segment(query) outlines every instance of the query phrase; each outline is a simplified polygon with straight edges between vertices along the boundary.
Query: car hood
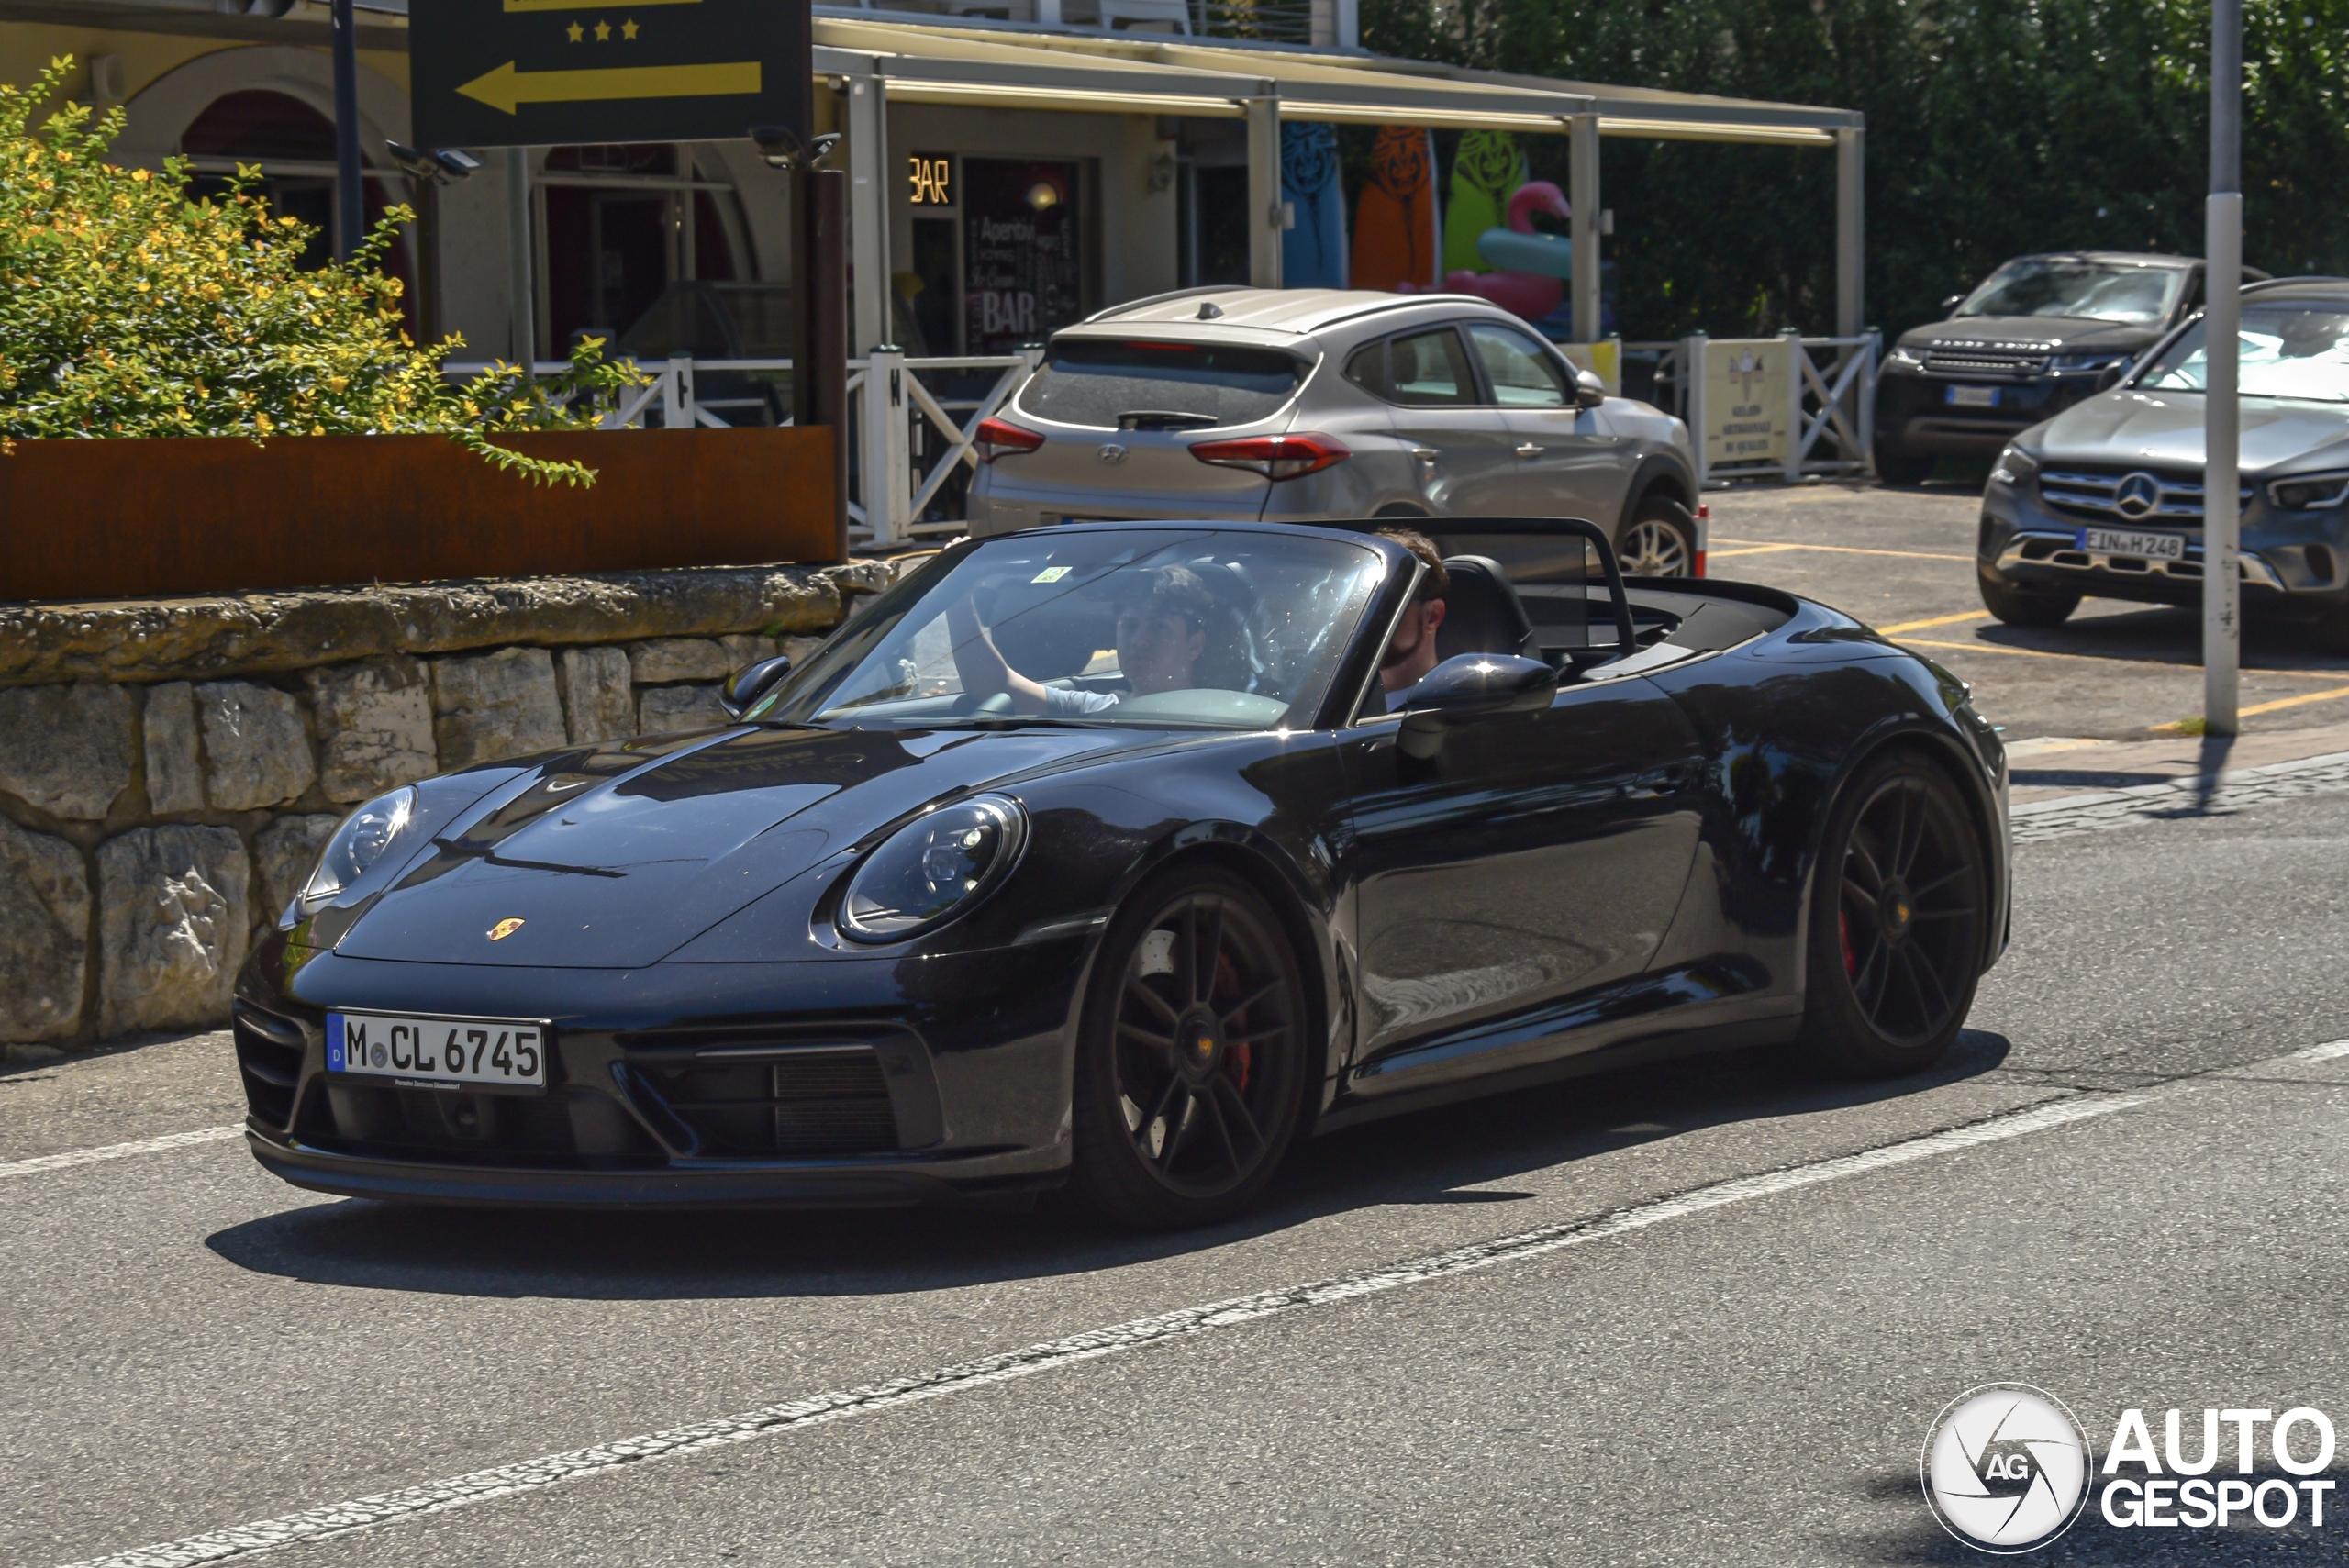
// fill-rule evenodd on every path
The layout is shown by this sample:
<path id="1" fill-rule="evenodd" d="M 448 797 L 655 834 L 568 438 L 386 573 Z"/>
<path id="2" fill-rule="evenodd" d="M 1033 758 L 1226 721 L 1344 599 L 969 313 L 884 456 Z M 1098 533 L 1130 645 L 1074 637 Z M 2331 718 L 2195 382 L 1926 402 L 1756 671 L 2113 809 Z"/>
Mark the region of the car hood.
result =
<path id="1" fill-rule="evenodd" d="M 841 850 L 930 801 L 1092 753 L 1121 751 L 1162 738 L 1146 731 L 1100 730 L 741 730 L 651 758 L 621 745 L 552 754 L 497 792 L 464 823 L 442 835 L 333 944 L 340 956 L 421 962 L 626 969 L 649 964 Z M 507 921 L 520 921 L 499 939 L 488 934 Z"/>
<path id="2" fill-rule="evenodd" d="M 2081 318 L 2045 317 L 1976 317 L 1930 323 L 1903 334 L 1898 342 L 1904 347 L 1918 350 L 1935 346 L 1997 344 L 2084 351 L 2101 350 L 2134 351 L 2152 344 L 2166 328 L 2160 326 L 2141 326 Z"/>
<path id="3" fill-rule="evenodd" d="M 2204 401 L 2202 396 L 2116 388 L 2074 406 L 2022 439 L 2046 463 L 2148 464 L 2198 469 L 2204 462 Z M 2241 465 L 2245 476 L 2263 475 L 2308 458 L 2316 466 L 2333 466 L 2349 460 L 2349 408 L 2279 399 L 2245 397 L 2241 402 Z"/>

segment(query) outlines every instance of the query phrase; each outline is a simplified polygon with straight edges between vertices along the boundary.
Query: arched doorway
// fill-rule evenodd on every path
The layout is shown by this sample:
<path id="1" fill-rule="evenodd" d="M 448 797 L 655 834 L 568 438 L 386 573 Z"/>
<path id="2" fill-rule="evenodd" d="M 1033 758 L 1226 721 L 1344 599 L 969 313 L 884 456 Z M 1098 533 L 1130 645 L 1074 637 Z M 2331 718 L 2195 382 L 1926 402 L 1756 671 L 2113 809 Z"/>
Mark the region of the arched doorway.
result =
<path id="1" fill-rule="evenodd" d="M 216 98 L 192 120 L 179 137 L 178 151 L 194 166 L 193 195 L 222 191 L 239 166 L 258 166 L 263 174 L 257 190 L 275 215 L 294 217 L 316 230 L 300 261 L 305 268 L 322 268 L 333 260 L 336 204 L 335 128 L 331 120 L 305 102 L 282 92 L 257 88 L 234 91 Z M 371 170 L 363 179 L 365 213 L 371 228 L 390 205 L 408 199 L 406 179 L 393 172 Z M 414 330 L 415 289 L 406 234 L 395 239 L 382 269 L 404 281 L 403 307 Z"/>

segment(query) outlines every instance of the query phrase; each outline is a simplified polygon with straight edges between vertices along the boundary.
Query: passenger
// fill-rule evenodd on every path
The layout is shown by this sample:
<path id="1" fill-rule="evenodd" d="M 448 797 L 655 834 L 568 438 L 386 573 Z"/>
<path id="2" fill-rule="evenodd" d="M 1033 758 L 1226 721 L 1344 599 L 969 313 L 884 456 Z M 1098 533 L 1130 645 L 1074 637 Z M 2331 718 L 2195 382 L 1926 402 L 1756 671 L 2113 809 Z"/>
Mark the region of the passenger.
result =
<path id="1" fill-rule="evenodd" d="M 1119 606 L 1114 636 L 1120 673 L 1130 688 L 1124 695 L 1050 686 L 1013 669 L 979 622 L 975 606 L 968 595 L 947 610 L 953 658 L 965 694 L 980 699 L 1008 692 L 1016 713 L 1051 717 L 1079 717 L 1110 708 L 1128 695 L 1141 696 L 1194 687 L 1194 667 L 1205 651 L 1208 627 L 1216 605 L 1200 576 L 1187 567 L 1170 565 L 1152 568 L 1147 574 L 1148 588 Z"/>
<path id="2" fill-rule="evenodd" d="M 1410 602 L 1396 628 L 1382 660 L 1381 677 L 1389 712 L 1400 705 L 1401 695 L 1427 675 L 1438 662 L 1438 631 L 1445 617 L 1451 578 L 1433 542 L 1417 531 L 1400 527 L 1377 529 L 1377 536 L 1404 546 L 1423 565 Z"/>

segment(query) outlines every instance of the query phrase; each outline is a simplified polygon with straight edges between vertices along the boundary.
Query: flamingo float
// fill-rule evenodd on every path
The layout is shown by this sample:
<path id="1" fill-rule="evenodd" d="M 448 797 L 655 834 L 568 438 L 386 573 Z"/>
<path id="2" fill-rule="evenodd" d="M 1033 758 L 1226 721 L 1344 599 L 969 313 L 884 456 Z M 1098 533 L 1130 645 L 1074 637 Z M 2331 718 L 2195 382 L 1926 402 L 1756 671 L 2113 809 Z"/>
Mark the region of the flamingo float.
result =
<path id="1" fill-rule="evenodd" d="M 1572 242 L 1561 230 L 1570 210 L 1563 191 L 1550 182 L 1528 182 L 1514 191 L 1508 205 L 1508 227 L 1486 229 L 1476 239 L 1479 256 L 1497 270 L 1486 273 L 1457 269 L 1444 277 L 1442 291 L 1479 295 L 1528 321 L 1538 321 L 1555 312 L 1564 299 L 1564 283 L 1571 275 Z M 1399 292 L 1421 292 L 1408 283 L 1399 285 Z"/>

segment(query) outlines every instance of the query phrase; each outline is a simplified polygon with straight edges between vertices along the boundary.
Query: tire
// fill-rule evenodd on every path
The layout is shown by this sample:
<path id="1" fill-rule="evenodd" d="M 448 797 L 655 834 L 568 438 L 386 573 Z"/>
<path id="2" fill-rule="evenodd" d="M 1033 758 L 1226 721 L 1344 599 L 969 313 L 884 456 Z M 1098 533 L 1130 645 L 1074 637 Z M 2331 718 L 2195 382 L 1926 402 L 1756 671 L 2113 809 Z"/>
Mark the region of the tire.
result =
<path id="1" fill-rule="evenodd" d="M 1920 485 L 1929 478 L 1936 461 L 1932 455 L 1905 452 L 1878 442 L 1874 450 L 1874 463 L 1878 479 L 1885 484 L 1906 487 Z"/>
<path id="2" fill-rule="evenodd" d="M 1300 1113 L 1308 1014 L 1302 964 L 1264 897 L 1240 877 L 1216 867 L 1176 869 L 1145 884 L 1128 901 L 1105 939 L 1084 1012 L 1074 1073 L 1072 1198 L 1103 1218 L 1130 1227 L 1163 1229 L 1214 1224 L 1246 1209 L 1275 1173 L 1292 1140 Z"/>
<path id="3" fill-rule="evenodd" d="M 2077 608 L 2082 595 L 2076 591 L 2024 589 L 1987 574 L 1977 573 L 1981 596 L 1986 606 L 1999 621 L 2009 625 L 2043 628 L 2060 625 Z"/>
<path id="4" fill-rule="evenodd" d="M 1805 1065 L 1842 1076 L 1885 1077 L 1918 1072 L 1938 1062 L 1955 1040 L 1972 1002 L 1986 951 L 1989 886 L 1982 840 L 1956 786 L 1943 771 L 1914 751 L 1900 751 L 1868 763 L 1848 784 L 1835 804 L 1812 880 L 1806 955 L 1807 1006 L 1796 1051 Z"/>
<path id="5" fill-rule="evenodd" d="M 2325 651 L 2336 654 L 2349 654 L 2349 604 L 2335 604 L 2327 607 L 2319 617 L 2315 628 L 2317 644 Z"/>
<path id="6" fill-rule="evenodd" d="M 1616 547 L 1620 568 L 1626 577 L 1687 577 L 1693 573 L 1697 547 L 1697 532 L 1693 517 L 1686 506 L 1667 495 L 1644 495 L 1617 537 Z"/>

